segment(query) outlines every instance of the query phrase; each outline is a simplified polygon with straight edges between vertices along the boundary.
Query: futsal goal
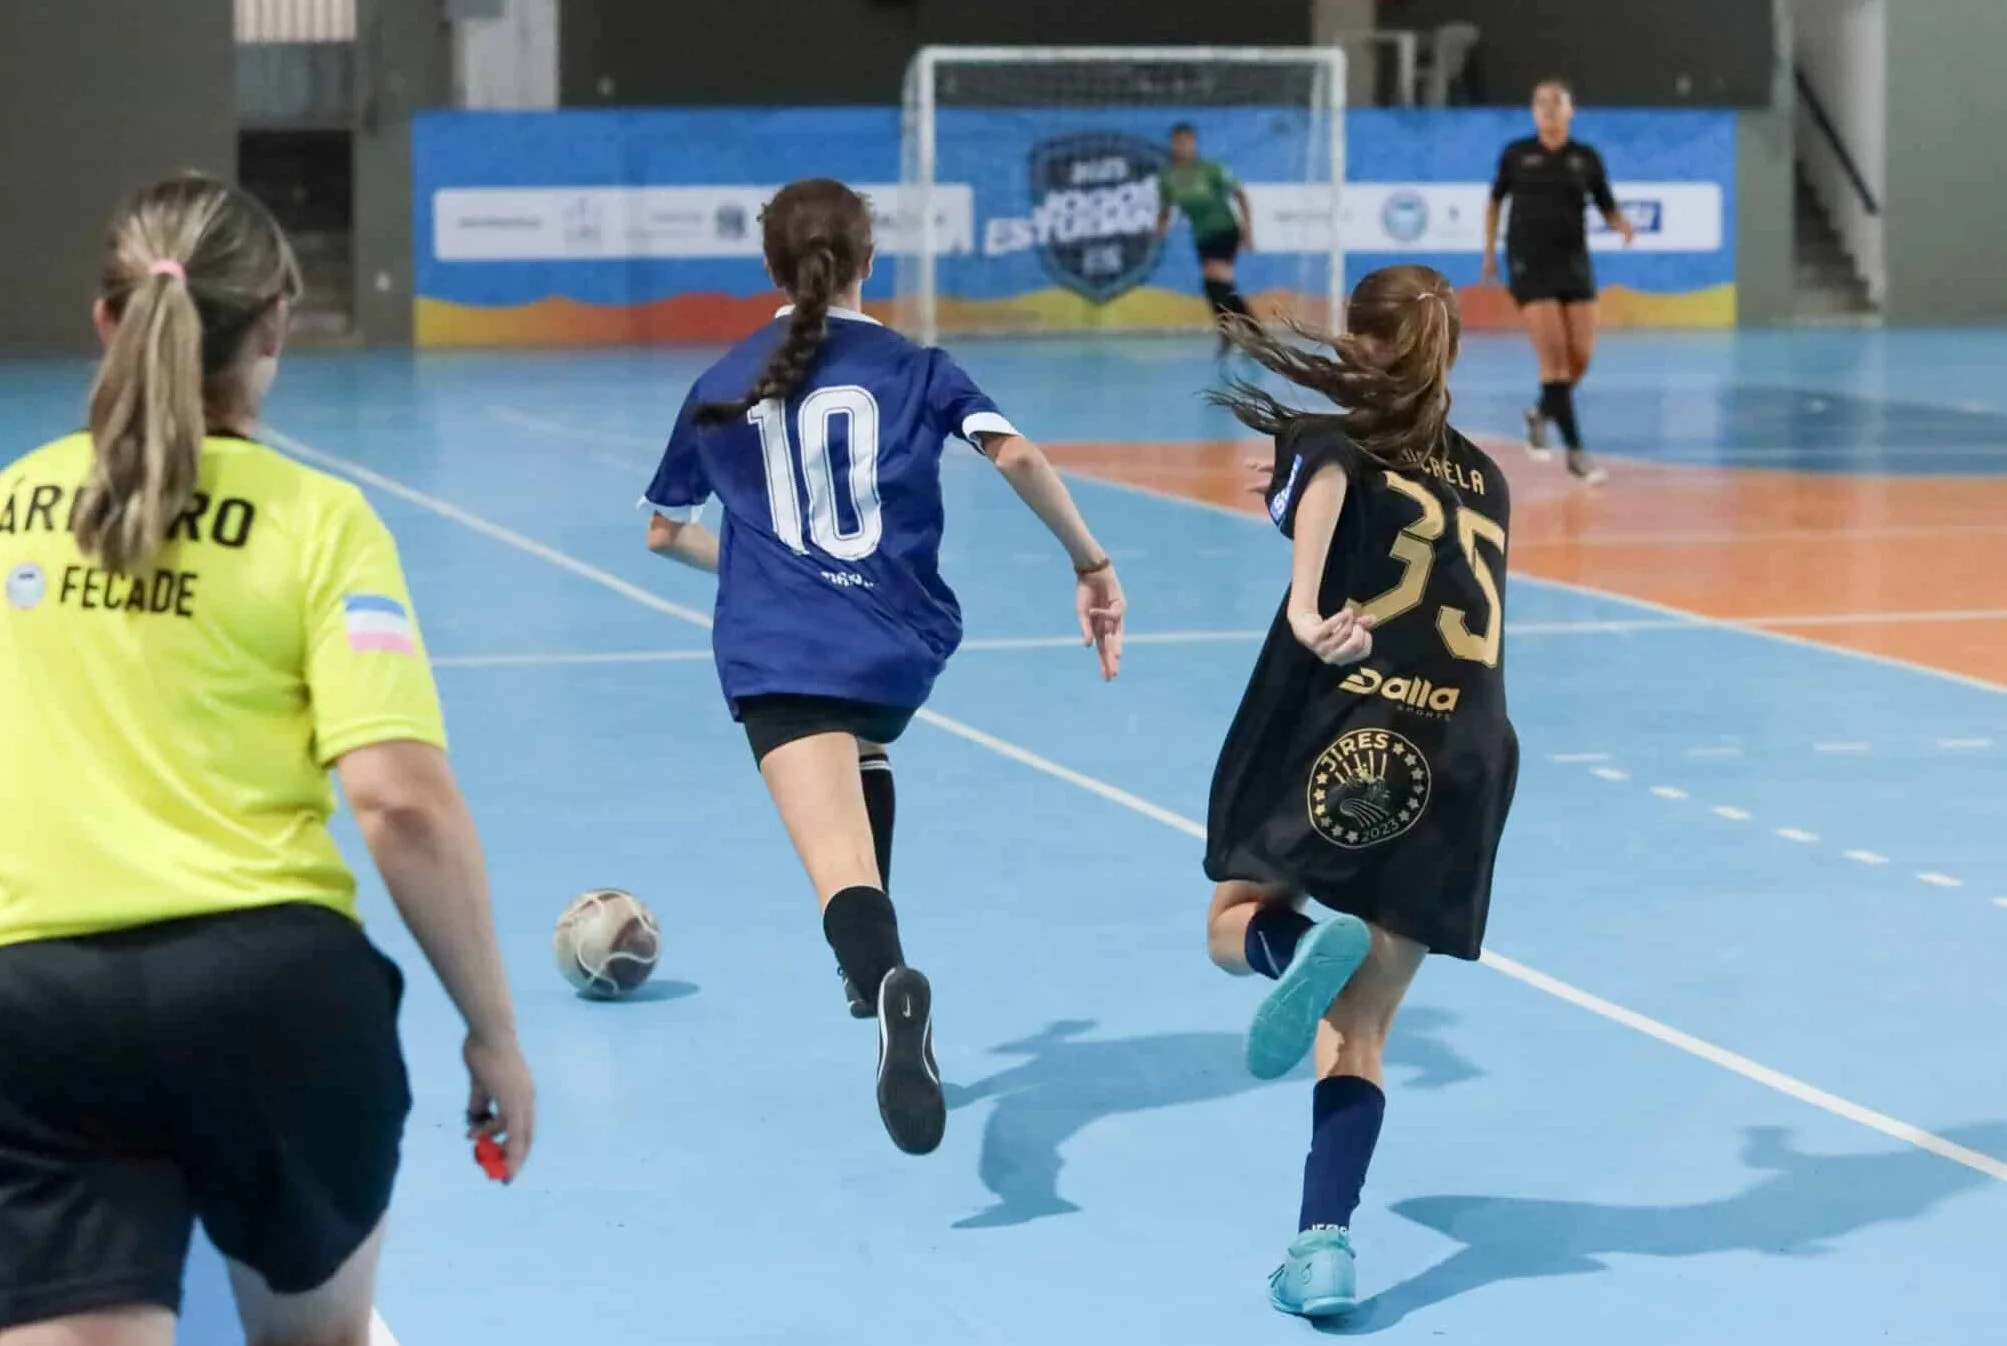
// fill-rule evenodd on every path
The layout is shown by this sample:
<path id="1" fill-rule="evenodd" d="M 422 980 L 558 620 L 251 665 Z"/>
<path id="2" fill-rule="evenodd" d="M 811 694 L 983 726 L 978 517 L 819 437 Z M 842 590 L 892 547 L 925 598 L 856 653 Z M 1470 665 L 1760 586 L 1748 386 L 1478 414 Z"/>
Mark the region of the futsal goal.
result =
<path id="1" fill-rule="evenodd" d="M 903 98 L 901 191 L 890 218 L 896 274 L 895 321 L 910 335 L 930 343 L 942 335 L 1197 331 L 1211 322 L 1192 236 L 1176 211 L 1167 237 L 1159 237 L 1159 179 L 1169 164 L 1172 127 L 1194 128 L 1199 157 L 1219 162 L 1246 191 L 1254 246 L 1238 258 L 1238 286 L 1263 317 L 1288 311 L 1321 323 L 1342 303 L 1345 285 L 1341 198 L 1345 174 L 1345 60 L 1339 48 L 1249 48 L 927 47 L 908 66 Z"/>

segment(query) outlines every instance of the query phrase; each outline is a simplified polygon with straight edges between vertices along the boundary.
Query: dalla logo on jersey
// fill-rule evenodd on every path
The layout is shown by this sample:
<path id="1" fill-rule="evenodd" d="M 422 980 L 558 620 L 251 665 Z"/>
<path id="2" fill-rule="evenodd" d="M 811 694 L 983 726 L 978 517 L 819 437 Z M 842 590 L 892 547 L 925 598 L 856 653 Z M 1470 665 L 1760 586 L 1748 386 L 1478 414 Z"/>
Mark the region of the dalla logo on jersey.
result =
<path id="1" fill-rule="evenodd" d="M 1410 830 L 1425 812 L 1431 792 L 1431 770 L 1425 757 L 1413 743 L 1395 731 L 1363 727 L 1345 733 L 1321 753 L 1311 770 L 1307 801 L 1311 824 L 1326 841 L 1345 850 L 1359 850 L 1390 840 Z"/>
<path id="2" fill-rule="evenodd" d="M 1456 711 L 1460 698 L 1460 688 L 1438 686 L 1421 677 L 1388 676 L 1370 667 L 1360 666 L 1352 670 L 1340 684 L 1341 690 L 1363 696 L 1378 696 L 1416 713 L 1432 718 L 1447 719 Z"/>
<path id="3" fill-rule="evenodd" d="M 1163 247 L 1156 228 L 1160 205 L 1158 178 L 1167 157 L 1162 146 L 1142 138 L 1118 133 L 1089 132 L 1048 139 L 1035 146 L 1030 159 L 1032 210 L 1030 233 L 1045 272 L 1059 285 L 1097 304 L 1106 304 L 1137 286 L 1154 269 Z"/>

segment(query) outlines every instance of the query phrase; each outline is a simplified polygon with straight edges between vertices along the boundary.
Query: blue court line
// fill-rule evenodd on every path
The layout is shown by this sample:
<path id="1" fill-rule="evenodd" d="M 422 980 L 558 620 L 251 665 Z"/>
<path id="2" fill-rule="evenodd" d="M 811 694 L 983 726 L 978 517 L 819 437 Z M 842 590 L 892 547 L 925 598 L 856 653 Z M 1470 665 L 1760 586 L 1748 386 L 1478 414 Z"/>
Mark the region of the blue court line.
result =
<path id="1" fill-rule="evenodd" d="M 1482 964 L 1525 985 L 1804 1103 L 1943 1158 L 1998 1181 L 2007 1182 L 2007 1162 L 1846 1099 L 1555 978 L 1501 954 L 1486 951 Z M 317 449 L 268 426 L 265 441 L 317 466 L 379 489 L 629 598 L 646 607 L 709 630 L 710 617 L 660 597 L 602 569 L 345 458 Z M 1201 841 L 1206 833 L 1201 824 L 1110 783 L 1063 765 L 991 733 L 926 708 L 915 717 L 948 733 Z M 1688 619 L 1697 625 L 1733 631 L 1920 672 L 1996 692 L 2007 692 L 2007 687 L 1894 659 L 1821 644 L 1576 585 L 1528 577 L 1534 583 Z M 1239 511 L 1117 483 L 1095 483 L 1225 513 L 1256 523 L 1260 519 Z"/>

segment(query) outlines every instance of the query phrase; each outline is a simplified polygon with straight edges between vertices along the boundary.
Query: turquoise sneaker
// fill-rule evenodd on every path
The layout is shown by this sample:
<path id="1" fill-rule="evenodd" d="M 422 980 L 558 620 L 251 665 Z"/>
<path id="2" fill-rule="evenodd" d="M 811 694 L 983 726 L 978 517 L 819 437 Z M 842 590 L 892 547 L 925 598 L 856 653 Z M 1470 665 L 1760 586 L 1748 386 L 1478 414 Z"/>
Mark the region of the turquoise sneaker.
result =
<path id="1" fill-rule="evenodd" d="M 1284 1262 L 1269 1276 L 1270 1302 L 1278 1311 L 1308 1318 L 1337 1317 L 1353 1312 L 1357 1304 L 1355 1256 L 1346 1229 L 1318 1228 L 1300 1233 L 1289 1247 Z"/>
<path id="2" fill-rule="evenodd" d="M 1287 1074 L 1313 1048 L 1318 1025 L 1329 1006 L 1364 961 L 1371 947 L 1371 932 L 1365 923 L 1354 917 L 1340 913 L 1323 922 L 1302 938 L 1291 962 L 1256 1013 L 1245 1044 L 1248 1070 L 1258 1079 L 1273 1080 Z"/>

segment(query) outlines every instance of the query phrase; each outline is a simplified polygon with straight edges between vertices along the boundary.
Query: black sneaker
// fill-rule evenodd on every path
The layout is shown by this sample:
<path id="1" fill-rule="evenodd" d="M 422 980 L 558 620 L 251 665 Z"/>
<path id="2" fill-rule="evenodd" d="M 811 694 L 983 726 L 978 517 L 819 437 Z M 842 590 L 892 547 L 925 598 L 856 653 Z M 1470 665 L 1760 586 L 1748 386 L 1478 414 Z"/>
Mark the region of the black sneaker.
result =
<path id="1" fill-rule="evenodd" d="M 874 1017 L 876 1012 L 872 1003 L 858 991 L 853 981 L 838 968 L 844 992 L 848 1000 L 850 1013 L 853 1018 L 861 1020 Z"/>
<path id="2" fill-rule="evenodd" d="M 1588 485 L 1601 485 L 1608 480 L 1608 472 L 1595 462 L 1585 450 L 1571 449 L 1567 455 L 1567 469 L 1574 476 Z"/>
<path id="3" fill-rule="evenodd" d="M 877 1014 L 880 1024 L 880 1053 L 877 1078 L 877 1099 L 883 1122 L 894 1143 L 904 1152 L 922 1156 L 938 1148 L 944 1136 L 947 1108 L 931 1041 L 931 988 L 925 976 L 915 969 L 900 966 L 885 976 L 879 987 Z"/>
<path id="4" fill-rule="evenodd" d="M 1526 436 L 1525 440 L 1529 457 L 1536 462 L 1551 462 L 1552 452 L 1547 439 L 1545 415 L 1537 408 L 1527 408 L 1524 413 Z"/>

